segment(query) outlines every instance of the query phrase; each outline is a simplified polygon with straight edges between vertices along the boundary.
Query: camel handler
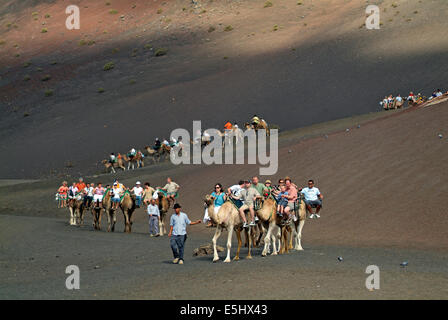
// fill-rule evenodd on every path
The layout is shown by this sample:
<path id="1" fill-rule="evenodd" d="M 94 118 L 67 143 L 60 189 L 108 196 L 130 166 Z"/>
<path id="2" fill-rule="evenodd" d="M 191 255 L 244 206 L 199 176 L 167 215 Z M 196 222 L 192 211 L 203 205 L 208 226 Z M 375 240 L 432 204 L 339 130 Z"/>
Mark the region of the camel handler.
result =
<path id="1" fill-rule="evenodd" d="M 319 212 L 322 206 L 323 195 L 321 194 L 319 189 L 318 188 L 314 186 L 314 181 L 310 179 L 308 182 L 308 187 L 301 189 L 301 194 L 303 194 L 305 199 L 304 200 L 307 210 L 310 214 L 310 219 L 316 218 L 320 218 Z M 315 214 L 313 214 L 312 209 L 315 206 L 316 210 Z"/>
<path id="2" fill-rule="evenodd" d="M 290 178 L 288 176 L 285 180 L 286 192 L 289 194 L 285 197 L 288 199 L 288 204 L 285 208 L 284 210 L 285 216 L 289 219 L 293 218 L 295 222 L 297 219 L 294 212 L 295 202 L 297 200 L 298 192 L 296 186 L 292 183 Z"/>
<path id="3" fill-rule="evenodd" d="M 170 230 L 168 235 L 170 239 L 170 243 L 174 258 L 173 263 L 176 264 L 183 264 L 184 246 L 185 242 L 187 238 L 187 234 L 186 229 L 187 225 L 191 225 L 200 224 L 202 220 L 198 220 L 194 222 L 190 221 L 186 213 L 181 212 L 181 206 L 177 202 L 174 206 L 175 211 L 172 215 L 170 219 Z"/>
<path id="4" fill-rule="evenodd" d="M 176 183 L 169 177 L 167 179 L 167 183 L 162 189 L 162 190 L 167 192 L 167 198 L 170 202 L 170 199 L 174 204 L 175 202 L 175 198 L 177 195 L 180 188 L 180 186 Z"/>
<path id="5" fill-rule="evenodd" d="M 113 186 L 111 190 L 112 197 L 111 202 L 112 200 L 112 209 L 117 210 L 121 200 L 121 196 L 122 196 L 125 190 L 125 186 L 119 183 L 118 178 L 113 184 Z"/>
<path id="6" fill-rule="evenodd" d="M 158 237 L 159 235 L 159 223 L 160 211 L 155 199 L 151 199 L 150 202 L 147 207 L 147 211 L 149 218 L 149 229 L 150 237 Z"/>
<path id="7" fill-rule="evenodd" d="M 259 197 L 260 197 L 260 195 L 256 189 L 252 187 L 250 181 L 246 180 L 244 186 L 243 190 L 241 192 L 241 200 L 243 201 L 243 205 L 239 208 L 239 212 L 242 219 L 244 221 L 243 228 L 247 228 L 250 226 L 256 226 L 255 221 L 254 201 Z M 244 212 L 244 211 L 248 209 L 249 209 L 251 221 L 248 225 L 247 222 Z"/>

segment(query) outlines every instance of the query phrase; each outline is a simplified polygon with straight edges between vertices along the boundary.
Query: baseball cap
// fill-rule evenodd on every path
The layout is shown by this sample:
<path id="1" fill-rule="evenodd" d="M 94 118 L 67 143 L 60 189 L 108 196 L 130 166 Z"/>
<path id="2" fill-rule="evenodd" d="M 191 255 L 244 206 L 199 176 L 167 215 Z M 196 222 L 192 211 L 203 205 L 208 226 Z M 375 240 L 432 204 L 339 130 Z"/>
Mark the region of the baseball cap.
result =
<path id="1" fill-rule="evenodd" d="M 142 183 L 139 181 L 136 182 L 137 186 L 138 185 Z"/>
<path id="2" fill-rule="evenodd" d="M 271 180 L 267 180 L 266 179 L 265 184 L 267 183 L 272 184 Z"/>

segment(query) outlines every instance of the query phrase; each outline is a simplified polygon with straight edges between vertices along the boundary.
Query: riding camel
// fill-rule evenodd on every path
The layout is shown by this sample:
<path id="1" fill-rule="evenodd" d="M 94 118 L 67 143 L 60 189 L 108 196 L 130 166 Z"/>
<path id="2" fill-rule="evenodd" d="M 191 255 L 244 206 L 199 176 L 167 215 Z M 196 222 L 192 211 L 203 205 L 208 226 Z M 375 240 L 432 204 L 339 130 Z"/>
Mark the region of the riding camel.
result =
<path id="1" fill-rule="evenodd" d="M 161 149 L 160 148 L 157 150 L 154 149 L 149 146 L 145 146 L 145 149 L 149 158 L 153 159 L 154 164 L 155 163 L 160 161 L 160 153 Z"/>
<path id="2" fill-rule="evenodd" d="M 137 152 L 135 156 L 134 157 L 130 157 L 126 155 L 123 155 L 123 159 L 128 163 L 128 168 L 126 169 L 130 170 L 131 166 L 133 171 L 136 167 L 139 168 L 144 166 L 143 157 L 141 153 L 142 152 Z"/>
<path id="3" fill-rule="evenodd" d="M 76 199 L 70 199 L 68 205 L 69 210 L 70 214 L 70 225 L 82 225 L 83 223 L 83 218 L 84 210 L 83 201 L 81 197 L 77 197 Z"/>
<path id="4" fill-rule="evenodd" d="M 289 249 L 292 249 L 300 251 L 303 250 L 301 243 L 302 230 L 306 219 L 306 206 L 302 195 L 299 195 L 296 212 L 294 213 L 297 219 L 295 222 L 292 218 L 288 224 L 283 225 L 281 229 L 282 241 L 280 252 L 280 254 L 287 253 Z M 290 235 L 288 244 L 288 234 Z"/>
<path id="5" fill-rule="evenodd" d="M 266 130 L 266 135 L 269 136 L 270 136 L 270 131 L 269 127 L 267 123 L 264 119 L 260 119 L 260 122 L 254 126 L 254 128 L 257 132 L 259 129 L 263 129 Z"/>
<path id="6" fill-rule="evenodd" d="M 395 109 L 401 109 L 403 106 L 404 102 L 403 100 L 399 101 L 398 102 L 395 98 L 394 101 L 392 105 L 392 108 Z"/>
<path id="7" fill-rule="evenodd" d="M 107 189 L 103 198 L 103 208 L 107 216 L 108 223 L 108 227 L 107 231 L 110 232 L 114 232 L 116 221 L 116 210 L 112 208 L 112 196 L 110 193 L 110 189 Z"/>
<path id="8" fill-rule="evenodd" d="M 209 215 L 211 219 L 217 226 L 215 234 L 212 241 L 213 243 L 214 255 L 213 262 L 219 261 L 219 257 L 217 252 L 216 243 L 221 234 L 223 229 L 227 229 L 228 233 L 227 244 L 227 258 L 223 261 L 227 263 L 231 262 L 230 256 L 232 235 L 235 229 L 238 241 L 238 246 L 236 255 L 233 260 L 235 261 L 239 260 L 239 255 L 242 244 L 241 233 L 243 230 L 243 222 L 238 211 L 235 206 L 231 201 L 227 201 L 220 207 L 219 211 L 215 214 L 214 207 L 214 197 L 210 195 L 206 195 L 205 199 L 205 203 L 208 209 Z M 251 253 L 252 239 L 248 234 L 248 230 L 245 230 L 245 236 L 249 239 L 248 252 L 246 259 L 252 259 Z"/>
<path id="9" fill-rule="evenodd" d="M 170 202 L 164 194 L 160 191 L 158 193 L 158 197 L 156 201 L 157 206 L 158 204 L 160 214 L 159 223 L 159 232 L 160 236 L 162 236 L 167 233 L 166 228 L 165 222 L 166 216 L 170 207 Z"/>
<path id="10" fill-rule="evenodd" d="M 99 199 L 98 201 L 92 204 L 91 210 L 93 221 L 93 226 L 95 230 L 101 230 L 101 220 L 103 208 L 99 205 Z"/>
<path id="11" fill-rule="evenodd" d="M 109 160 L 102 160 L 103 165 L 104 163 L 106 173 L 108 173 L 110 168 L 113 173 L 117 173 L 116 172 L 114 168 L 120 168 L 124 171 L 126 170 L 123 159 L 122 158 L 118 158 L 117 161 L 112 164 Z"/>
<path id="12" fill-rule="evenodd" d="M 129 191 L 125 191 L 125 192 L 120 202 L 120 207 L 123 213 L 124 217 L 125 228 L 124 232 L 127 233 L 131 233 L 131 229 L 133 221 L 133 211 L 134 213 L 136 207 L 135 200 L 135 196 L 132 196 Z"/>

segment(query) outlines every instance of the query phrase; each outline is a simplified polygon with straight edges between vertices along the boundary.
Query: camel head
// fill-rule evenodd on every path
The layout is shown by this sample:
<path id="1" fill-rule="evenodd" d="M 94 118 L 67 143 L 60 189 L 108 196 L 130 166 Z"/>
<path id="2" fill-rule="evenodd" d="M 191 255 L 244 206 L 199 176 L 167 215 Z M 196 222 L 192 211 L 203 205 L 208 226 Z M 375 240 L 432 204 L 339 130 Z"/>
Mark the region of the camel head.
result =
<path id="1" fill-rule="evenodd" d="M 205 197 L 204 201 L 207 207 L 208 206 L 209 206 L 214 203 L 214 201 L 216 198 L 212 196 L 207 194 Z"/>

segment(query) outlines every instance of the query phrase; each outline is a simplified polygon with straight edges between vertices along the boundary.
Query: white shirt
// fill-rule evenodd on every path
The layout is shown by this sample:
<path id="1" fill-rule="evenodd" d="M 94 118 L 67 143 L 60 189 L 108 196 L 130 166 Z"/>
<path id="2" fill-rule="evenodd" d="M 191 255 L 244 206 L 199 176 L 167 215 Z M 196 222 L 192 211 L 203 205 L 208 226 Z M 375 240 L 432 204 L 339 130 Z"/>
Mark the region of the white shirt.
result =
<path id="1" fill-rule="evenodd" d="M 438 97 L 444 94 L 441 93 L 443 92 L 436 92 L 436 97 Z"/>
<path id="2" fill-rule="evenodd" d="M 153 199 L 157 200 L 158 198 L 158 190 L 154 191 L 154 192 L 152 196 Z"/>
<path id="3" fill-rule="evenodd" d="M 401 97 L 397 97 L 395 98 L 396 100 L 397 101 L 401 102 L 402 100 L 402 98 Z"/>
<path id="4" fill-rule="evenodd" d="M 313 188 L 305 187 L 307 188 L 303 188 L 301 192 L 305 196 L 305 200 L 313 201 L 318 199 L 318 195 L 320 195 L 320 192 L 318 188 L 314 187 Z"/>
<path id="5" fill-rule="evenodd" d="M 149 216 L 150 215 L 160 216 L 160 214 L 158 206 L 156 205 L 149 204 L 147 208 L 147 212 Z"/>
<path id="6" fill-rule="evenodd" d="M 137 196 L 141 196 L 143 192 L 143 188 L 141 187 L 134 187 L 132 190 L 135 195 Z"/>
<path id="7" fill-rule="evenodd" d="M 244 189 L 242 188 L 238 185 L 232 185 L 234 186 L 230 187 L 230 190 L 232 194 L 235 198 L 240 199 L 241 195 L 241 191 Z"/>
<path id="8" fill-rule="evenodd" d="M 87 195 L 87 196 L 92 197 L 93 197 L 93 193 L 94 189 L 93 187 L 86 187 L 84 190 Z"/>
<path id="9" fill-rule="evenodd" d="M 121 194 L 123 190 L 121 187 L 121 186 L 119 187 L 115 187 L 112 189 L 114 196 L 114 198 L 120 198 Z"/>

